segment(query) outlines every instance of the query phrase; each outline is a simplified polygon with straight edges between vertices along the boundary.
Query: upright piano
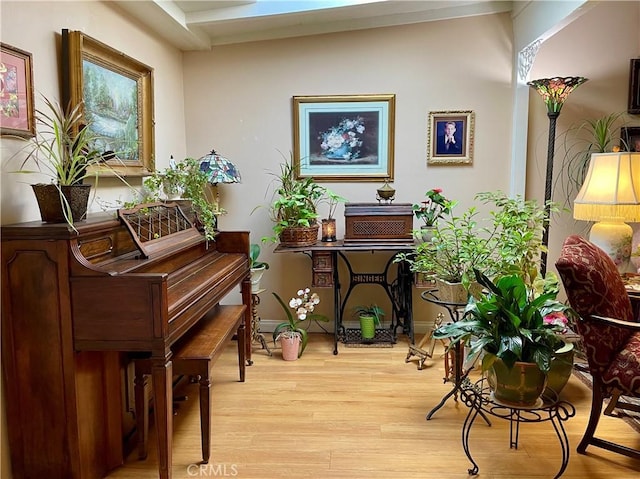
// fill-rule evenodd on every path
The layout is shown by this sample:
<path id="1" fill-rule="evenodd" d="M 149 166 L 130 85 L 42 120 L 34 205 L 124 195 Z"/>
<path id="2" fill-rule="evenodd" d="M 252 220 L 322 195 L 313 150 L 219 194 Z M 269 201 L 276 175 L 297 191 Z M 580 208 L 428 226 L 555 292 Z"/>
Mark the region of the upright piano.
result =
<path id="1" fill-rule="evenodd" d="M 101 478 L 123 462 L 123 403 L 127 400 L 123 374 L 130 352 L 151 357 L 155 421 L 159 439 L 159 474 L 162 479 L 171 477 L 172 425 L 172 345 L 235 288 L 239 288 L 246 311 L 245 324 L 250 325 L 251 297 L 248 232 L 219 232 L 214 241 L 206 241 L 175 205 L 152 205 L 118 215 L 108 213 L 91 216 L 73 228 L 65 224 L 45 224 L 39 221 L 2 226 L 2 360 L 10 451 L 14 478 L 83 479 Z M 246 328 L 247 359 L 251 354 L 250 328 Z"/>

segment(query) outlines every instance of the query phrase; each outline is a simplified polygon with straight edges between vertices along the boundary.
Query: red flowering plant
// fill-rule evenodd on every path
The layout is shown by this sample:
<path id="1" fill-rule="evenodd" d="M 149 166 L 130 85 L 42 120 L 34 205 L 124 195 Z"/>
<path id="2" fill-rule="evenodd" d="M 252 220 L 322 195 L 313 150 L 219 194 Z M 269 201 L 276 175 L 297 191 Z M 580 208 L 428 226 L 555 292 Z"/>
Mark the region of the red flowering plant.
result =
<path id="1" fill-rule="evenodd" d="M 443 190 L 439 188 L 434 188 L 426 192 L 427 199 L 420 204 L 415 204 L 412 206 L 412 210 L 417 218 L 422 220 L 426 226 L 434 226 L 437 220 L 451 211 L 456 202 L 448 200 L 442 193 Z"/>

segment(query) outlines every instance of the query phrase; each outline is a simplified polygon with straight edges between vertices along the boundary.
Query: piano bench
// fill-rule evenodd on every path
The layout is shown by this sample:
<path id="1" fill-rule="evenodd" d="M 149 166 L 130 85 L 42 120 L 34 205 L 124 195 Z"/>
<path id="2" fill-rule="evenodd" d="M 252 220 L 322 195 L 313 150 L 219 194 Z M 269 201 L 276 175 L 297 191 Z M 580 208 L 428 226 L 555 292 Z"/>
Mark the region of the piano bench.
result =
<path id="1" fill-rule="evenodd" d="M 211 419 L 210 405 L 211 401 L 211 372 L 213 364 L 223 351 L 225 347 L 235 334 L 238 342 L 238 355 L 240 382 L 245 382 L 245 374 L 246 356 L 244 322 L 245 305 L 217 305 L 199 321 L 193 329 L 173 346 L 172 362 L 174 375 L 199 376 L 200 391 L 199 395 L 202 451 L 203 463 L 207 463 L 210 455 Z M 135 395 L 136 419 L 138 434 L 138 451 L 139 459 L 145 459 L 148 451 L 148 429 L 149 423 L 148 390 L 145 386 L 145 377 L 151 374 L 152 358 L 135 359 Z"/>

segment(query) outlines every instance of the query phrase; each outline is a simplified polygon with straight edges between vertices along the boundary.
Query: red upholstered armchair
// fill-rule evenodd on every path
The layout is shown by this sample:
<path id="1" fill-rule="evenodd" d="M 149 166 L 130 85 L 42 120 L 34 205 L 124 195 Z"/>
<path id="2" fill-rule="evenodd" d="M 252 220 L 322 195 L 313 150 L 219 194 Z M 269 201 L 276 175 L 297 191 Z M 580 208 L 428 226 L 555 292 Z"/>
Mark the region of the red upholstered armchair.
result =
<path id="1" fill-rule="evenodd" d="M 624 402 L 624 396 L 640 397 L 640 323 L 635 321 L 630 300 L 616 265 L 604 251 L 581 237 L 574 235 L 566 239 L 556 266 L 571 306 L 580 315 L 575 326 L 582 339 L 590 371 L 593 378 L 591 414 L 585 433 L 577 449 L 579 453 L 584 454 L 588 444 L 640 459 L 639 451 L 593 436 L 602 412 L 604 398 L 612 398 L 609 410 L 616 408 L 640 412 L 640 407 Z"/>

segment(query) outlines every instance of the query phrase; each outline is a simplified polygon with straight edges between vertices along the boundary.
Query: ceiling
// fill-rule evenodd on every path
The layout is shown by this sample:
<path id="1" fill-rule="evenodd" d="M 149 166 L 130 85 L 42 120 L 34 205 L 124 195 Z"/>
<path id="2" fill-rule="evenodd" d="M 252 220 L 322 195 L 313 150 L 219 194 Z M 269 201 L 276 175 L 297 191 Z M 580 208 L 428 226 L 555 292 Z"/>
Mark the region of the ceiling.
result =
<path id="1" fill-rule="evenodd" d="M 474 0 L 463 1 L 445 0 L 322 0 L 219 0 L 215 1 L 197 0 L 190 1 L 170 0 L 114 0 L 119 7 L 181 50 L 208 50 L 217 45 L 266 40 L 424 22 L 512 11 L 512 1 Z"/>

